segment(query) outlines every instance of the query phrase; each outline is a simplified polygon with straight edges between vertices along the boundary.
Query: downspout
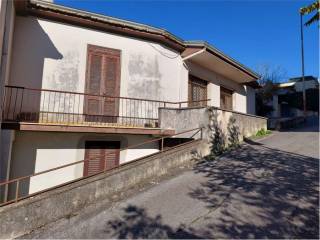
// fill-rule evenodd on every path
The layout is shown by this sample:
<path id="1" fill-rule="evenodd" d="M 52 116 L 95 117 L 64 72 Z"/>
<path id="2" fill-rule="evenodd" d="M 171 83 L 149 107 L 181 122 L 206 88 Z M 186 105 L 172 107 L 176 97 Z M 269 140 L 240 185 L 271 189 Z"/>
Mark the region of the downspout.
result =
<path id="1" fill-rule="evenodd" d="M 183 58 L 182 59 L 182 63 L 183 65 L 187 70 L 189 73 L 189 69 L 186 63 L 184 62 L 187 60 L 191 58 L 200 54 L 201 54 L 206 51 L 206 47 L 204 47 L 204 48 L 194 53 Z M 179 86 L 180 84 L 179 94 L 180 96 L 179 97 L 180 101 L 182 101 L 181 97 L 181 93 L 182 89 L 181 82 L 182 79 L 180 77 L 180 82 Z"/>
<path id="2" fill-rule="evenodd" d="M 206 51 L 206 47 L 205 47 L 199 51 L 196 52 L 190 55 L 183 58 L 181 59 L 184 61 L 193 57 L 202 53 Z"/>

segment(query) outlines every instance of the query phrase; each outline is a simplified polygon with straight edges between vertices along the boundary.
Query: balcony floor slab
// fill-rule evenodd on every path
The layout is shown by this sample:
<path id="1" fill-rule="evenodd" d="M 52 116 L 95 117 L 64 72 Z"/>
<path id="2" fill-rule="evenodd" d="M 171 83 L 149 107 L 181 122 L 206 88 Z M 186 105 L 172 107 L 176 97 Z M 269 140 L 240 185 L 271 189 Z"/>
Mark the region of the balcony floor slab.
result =
<path id="1" fill-rule="evenodd" d="M 41 131 L 46 132 L 44 131 L 55 132 L 71 132 L 94 133 L 117 134 L 136 134 L 153 135 L 162 136 L 175 134 L 175 130 L 170 129 L 150 128 L 137 127 L 117 126 L 98 126 L 93 124 L 87 125 L 76 125 L 58 124 L 40 123 L 18 122 L 4 122 L 0 125 L 2 129 L 8 129 L 24 131 Z"/>

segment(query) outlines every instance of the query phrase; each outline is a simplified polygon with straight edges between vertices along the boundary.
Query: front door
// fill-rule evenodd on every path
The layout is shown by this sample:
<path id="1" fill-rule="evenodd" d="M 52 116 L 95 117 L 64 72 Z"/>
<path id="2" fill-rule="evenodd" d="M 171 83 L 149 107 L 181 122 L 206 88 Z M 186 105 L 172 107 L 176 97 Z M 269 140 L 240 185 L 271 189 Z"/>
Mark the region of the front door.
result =
<path id="1" fill-rule="evenodd" d="M 86 121 L 99 122 L 117 122 L 117 118 L 119 114 L 119 103 L 120 87 L 120 51 L 118 50 L 101 47 L 90 45 L 88 45 L 87 66 L 85 94 L 86 92 L 84 108 L 85 116 Z M 111 97 L 104 97 L 106 96 L 113 96 Z"/>
<path id="2" fill-rule="evenodd" d="M 105 170 L 109 170 L 118 166 L 119 162 L 120 142 L 116 141 L 86 141 L 85 146 L 85 153 L 84 172 L 84 176 L 89 176 L 101 172 Z"/>

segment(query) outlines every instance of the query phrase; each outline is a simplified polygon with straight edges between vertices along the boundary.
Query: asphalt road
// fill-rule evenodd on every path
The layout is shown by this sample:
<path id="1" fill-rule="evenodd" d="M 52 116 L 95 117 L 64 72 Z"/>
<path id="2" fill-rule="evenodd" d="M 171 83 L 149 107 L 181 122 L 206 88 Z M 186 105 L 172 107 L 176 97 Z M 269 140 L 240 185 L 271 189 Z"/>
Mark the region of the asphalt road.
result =
<path id="1" fill-rule="evenodd" d="M 37 232 L 31 237 L 46 238 L 318 238 L 319 231 L 319 133 L 315 124 L 293 131 L 275 133 L 263 140 L 256 141 L 244 145 L 239 149 L 230 152 L 215 160 L 203 162 L 178 176 L 160 183 L 155 186 L 128 199 L 120 202 L 107 209 L 102 209 L 100 213 L 92 216 L 77 217 L 78 221 L 71 219 L 58 228 L 54 227 L 49 230 Z"/>

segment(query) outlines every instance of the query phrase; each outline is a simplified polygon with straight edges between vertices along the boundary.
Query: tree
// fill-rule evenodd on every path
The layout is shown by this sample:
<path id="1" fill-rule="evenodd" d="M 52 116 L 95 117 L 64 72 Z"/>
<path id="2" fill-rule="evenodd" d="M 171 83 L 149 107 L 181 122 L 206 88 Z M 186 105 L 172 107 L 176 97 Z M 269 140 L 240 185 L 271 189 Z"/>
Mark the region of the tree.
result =
<path id="1" fill-rule="evenodd" d="M 316 12 L 305 24 L 305 26 L 308 26 L 316 22 L 319 22 L 319 10 L 320 12 L 319 5 L 319 0 L 316 0 L 316 1 L 309 5 L 300 9 L 300 14 L 304 15 L 309 14 L 315 12 Z"/>
<path id="2" fill-rule="evenodd" d="M 256 68 L 256 72 L 260 75 L 260 79 L 259 77 L 258 81 L 261 86 L 263 86 L 270 82 L 272 83 L 276 83 L 281 82 L 281 81 L 286 79 L 287 77 L 287 71 L 283 68 L 280 66 L 271 66 L 267 64 L 261 64 Z"/>
<path id="3" fill-rule="evenodd" d="M 276 84 L 287 78 L 287 74 L 285 70 L 281 67 L 280 66 L 272 67 L 266 64 L 259 66 L 256 71 L 257 71 L 260 76 L 260 77 L 258 81 L 261 87 L 256 93 L 256 111 L 257 115 L 263 116 L 267 116 L 272 110 L 273 112 L 273 108 L 270 104 L 270 100 L 271 102 L 274 94 L 277 89 Z"/>

